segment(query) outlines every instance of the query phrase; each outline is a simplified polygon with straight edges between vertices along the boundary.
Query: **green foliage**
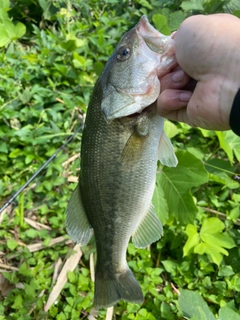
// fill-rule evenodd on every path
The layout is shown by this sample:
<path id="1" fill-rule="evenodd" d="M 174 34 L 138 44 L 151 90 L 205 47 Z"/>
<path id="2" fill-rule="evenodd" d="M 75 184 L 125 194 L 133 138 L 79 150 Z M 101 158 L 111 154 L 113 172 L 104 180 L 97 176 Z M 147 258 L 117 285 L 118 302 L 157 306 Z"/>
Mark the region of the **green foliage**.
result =
<path id="1" fill-rule="evenodd" d="M 26 30 L 26 29 L 25 25 L 20 22 L 14 23 L 11 20 L 8 16 L 7 11 L 9 10 L 10 6 L 10 1 L 8 0 L 2 0 L 0 10 L 0 30 L 1 36 L 0 43 L 0 47 L 3 47 L 7 45 L 11 42 L 20 38 L 25 34 Z"/>
<path id="2" fill-rule="evenodd" d="M 212 312 L 210 310 L 207 304 L 199 294 L 195 292 L 192 292 L 188 290 L 181 290 L 181 292 L 179 302 L 180 307 L 183 312 L 184 316 L 185 314 L 186 319 L 197 320 L 214 320 L 216 319 Z M 219 317 L 217 317 L 217 319 L 222 320 L 228 319 L 229 320 L 240 320 L 240 315 L 232 309 L 232 304 L 228 304 L 230 305 L 220 308 L 219 313 Z"/>
<path id="3" fill-rule="evenodd" d="M 168 208 L 171 218 L 176 220 L 183 224 L 185 224 L 189 222 L 193 222 L 197 212 L 197 208 L 194 202 L 193 198 L 191 194 L 191 189 L 194 187 L 198 187 L 208 181 L 208 176 L 206 171 L 200 160 L 190 153 L 185 151 L 178 151 L 176 154 L 179 162 L 176 168 L 172 168 L 164 167 L 161 171 L 157 176 L 157 192 L 162 192 L 167 200 Z M 157 209 L 161 221 L 166 219 L 160 217 L 162 214 L 166 216 L 165 212 L 161 210 Z"/>
<path id="4" fill-rule="evenodd" d="M 193 292 L 186 290 L 181 290 L 181 292 L 179 302 L 180 307 L 187 318 L 187 319 L 202 320 L 215 320 L 215 318 L 213 314 L 208 307 L 207 304 L 201 297 L 198 293 Z"/>
<path id="5" fill-rule="evenodd" d="M 224 223 L 217 218 L 209 218 L 204 221 L 201 228 L 199 234 L 196 226 L 189 224 L 186 228 L 186 234 L 188 235 L 188 239 L 183 249 L 184 251 L 184 255 L 188 255 L 192 251 L 198 254 L 205 254 L 203 253 L 209 254 L 213 262 L 219 265 L 222 259 L 222 254 L 228 255 L 228 252 L 223 248 L 227 248 L 229 249 L 234 248 L 235 244 L 232 238 L 226 234 L 221 233 L 225 227 Z"/>
<path id="6" fill-rule="evenodd" d="M 193 14 L 206 14 L 229 11 L 239 17 L 239 1 L 198 0 L 194 1 L 170 0 L 157 1 L 73 0 L 69 1 L 33 0 L 3 0 L 0 6 L 0 29 L 1 33 L 0 70 L 0 204 L 4 203 L 18 190 L 82 123 L 94 83 L 123 33 L 137 23 L 141 15 L 146 14 L 151 22 L 163 33 L 168 34 L 177 29 L 184 19 Z M 143 289 L 145 300 L 142 306 L 121 301 L 114 309 L 115 319 L 183 319 L 183 314 L 196 320 L 217 315 L 219 319 L 238 319 L 240 304 L 240 247 L 239 220 L 240 216 L 239 175 L 240 139 L 230 131 L 222 133 L 190 128 L 182 123 L 174 124 L 168 121 L 165 130 L 172 139 L 180 165 L 173 169 L 159 166 L 153 202 L 164 227 L 164 237 L 148 249 L 138 250 L 130 243 L 128 249 L 128 262 Z M 44 308 L 50 293 L 55 284 L 55 274 L 71 250 L 71 243 L 67 242 L 65 227 L 65 208 L 76 183 L 71 182 L 79 173 L 79 157 L 72 157 L 78 153 L 81 141 L 80 133 L 14 202 L 0 218 L 0 319 L 22 320 L 35 319 L 84 319 L 92 312 L 93 286 L 90 276 L 89 256 L 96 251 L 93 242 L 82 248 L 83 254 L 76 270 L 68 272 L 68 280 L 56 301 L 47 312 Z M 106 309 L 98 312 L 98 319 L 106 319 Z M 52 241 L 64 236 L 56 245 L 50 245 Z M 179 300 L 177 288 L 182 288 Z"/>

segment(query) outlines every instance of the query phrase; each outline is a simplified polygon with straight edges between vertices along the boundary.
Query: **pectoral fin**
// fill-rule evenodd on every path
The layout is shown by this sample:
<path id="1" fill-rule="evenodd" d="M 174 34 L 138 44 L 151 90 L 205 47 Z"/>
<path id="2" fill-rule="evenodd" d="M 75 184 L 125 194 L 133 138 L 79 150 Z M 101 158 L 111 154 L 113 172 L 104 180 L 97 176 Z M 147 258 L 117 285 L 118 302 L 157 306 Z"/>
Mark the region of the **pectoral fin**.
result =
<path id="1" fill-rule="evenodd" d="M 121 159 L 122 165 L 127 167 L 128 168 L 132 167 L 132 166 L 137 163 L 142 156 L 144 151 L 144 147 L 145 145 L 144 143 L 145 137 L 138 136 L 134 131 L 128 140 L 122 152 Z"/>
<path id="2" fill-rule="evenodd" d="M 134 129 L 131 135 L 127 141 L 125 146 L 122 152 L 121 161 L 123 165 L 130 167 L 138 162 L 142 157 L 145 151 L 147 139 L 149 132 L 149 128 L 150 124 L 147 118 L 148 117 L 142 117 L 137 120 Z"/>
<path id="3" fill-rule="evenodd" d="M 178 163 L 177 157 L 176 156 L 171 142 L 164 132 L 163 132 L 160 139 L 159 143 L 158 156 L 159 161 L 164 165 L 168 166 L 169 167 L 176 167 Z"/>
<path id="4" fill-rule="evenodd" d="M 93 230 L 87 218 L 82 202 L 81 194 L 79 184 L 78 184 L 72 195 L 67 208 L 66 224 L 66 228 L 68 233 L 70 237 L 73 241 L 82 245 L 86 245 L 89 241 L 91 237 L 93 234 Z"/>
<path id="5" fill-rule="evenodd" d="M 132 236 L 132 241 L 135 246 L 139 248 L 143 248 L 152 243 L 160 239 L 160 238 L 163 234 L 163 230 L 162 225 L 154 210 L 152 204 L 151 206 L 142 220 L 136 230 Z"/>

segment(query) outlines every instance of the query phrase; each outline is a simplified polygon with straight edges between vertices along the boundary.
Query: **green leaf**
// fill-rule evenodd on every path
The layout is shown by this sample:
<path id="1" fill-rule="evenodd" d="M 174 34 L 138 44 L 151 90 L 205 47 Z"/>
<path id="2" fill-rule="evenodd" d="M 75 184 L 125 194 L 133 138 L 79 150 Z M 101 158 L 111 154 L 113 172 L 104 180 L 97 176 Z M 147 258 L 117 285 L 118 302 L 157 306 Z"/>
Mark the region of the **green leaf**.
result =
<path id="1" fill-rule="evenodd" d="M 200 234 L 203 235 L 206 233 L 207 234 L 212 234 L 220 232 L 225 228 L 225 227 L 224 223 L 219 219 L 214 217 L 212 218 L 207 219 L 203 222 Z"/>
<path id="2" fill-rule="evenodd" d="M 185 11 L 195 10 L 202 11 L 204 10 L 203 5 L 202 5 L 204 1 L 202 0 L 193 0 L 189 1 L 183 1 L 181 5 L 181 8 Z"/>
<path id="3" fill-rule="evenodd" d="M 176 153 L 179 163 L 176 168 L 172 168 L 164 167 L 162 171 L 157 175 L 157 183 L 161 186 L 164 191 L 168 204 L 170 214 L 178 221 L 183 224 L 192 223 L 195 217 L 198 210 L 193 200 L 191 193 L 191 188 L 200 186 L 208 181 L 208 176 L 206 171 L 201 161 L 191 154 L 190 152 L 180 151 Z"/>
<path id="4" fill-rule="evenodd" d="M 228 252 L 224 249 L 221 247 L 212 245 L 212 244 L 202 242 L 197 245 L 196 246 L 194 249 L 194 253 L 200 254 L 201 255 L 205 253 L 209 255 L 211 257 L 212 261 L 218 265 L 221 263 L 222 259 L 222 254 L 228 255 Z"/>
<path id="5" fill-rule="evenodd" d="M 160 14 L 154 14 L 152 18 L 154 24 L 156 28 L 157 29 L 162 33 L 166 35 L 169 35 L 171 32 L 170 28 L 168 27 L 168 23 L 167 19 L 164 15 Z"/>
<path id="6" fill-rule="evenodd" d="M 164 267 L 168 273 L 169 272 L 172 275 L 174 275 L 172 276 L 176 275 L 176 263 L 173 263 L 175 262 L 168 260 L 164 260 L 166 261 L 161 261 L 161 262 L 164 266 Z"/>
<path id="7" fill-rule="evenodd" d="M 223 132 L 219 131 L 216 131 L 216 134 L 219 140 L 220 147 L 224 150 L 227 155 L 229 160 L 232 165 L 233 162 L 233 150 L 230 145 L 226 139 L 226 138 Z"/>
<path id="8" fill-rule="evenodd" d="M 32 277 L 33 275 L 33 270 L 29 268 L 29 267 L 25 261 L 24 263 L 22 263 L 19 269 L 19 273 L 25 276 L 27 276 Z"/>
<path id="9" fill-rule="evenodd" d="M 162 302 L 161 307 L 161 314 L 163 318 L 164 316 L 164 319 L 173 320 L 175 320 L 175 317 L 169 305 L 170 304 L 165 303 L 167 302 Z"/>
<path id="10" fill-rule="evenodd" d="M 76 41 L 75 39 L 71 39 L 60 43 L 61 47 L 67 51 L 73 51 L 77 49 Z"/>
<path id="11" fill-rule="evenodd" d="M 240 18 L 240 10 L 236 10 L 232 12 L 232 14 L 239 18 Z"/>
<path id="12" fill-rule="evenodd" d="M 14 250 L 18 245 L 18 244 L 14 239 L 11 239 L 7 240 L 7 246 L 10 250 Z"/>
<path id="13" fill-rule="evenodd" d="M 206 167 L 206 168 L 209 173 L 210 173 L 209 178 L 210 181 L 215 181 L 224 185 L 232 189 L 238 188 L 239 186 L 239 182 L 238 182 L 233 179 L 235 176 L 234 172 L 235 168 L 227 161 L 219 159 L 212 159 L 204 163 Z"/>
<path id="14" fill-rule="evenodd" d="M 22 295 L 19 294 L 15 297 L 13 305 L 11 307 L 15 309 L 19 309 L 23 307 L 23 300 Z"/>
<path id="15" fill-rule="evenodd" d="M 15 31 L 15 27 L 11 20 L 9 19 L 8 19 L 4 21 L 4 27 L 6 31 L 7 32 L 10 39 L 13 40 L 14 40 L 16 36 Z"/>
<path id="16" fill-rule="evenodd" d="M 179 10 L 179 11 L 172 12 L 169 14 L 168 21 L 169 27 L 171 31 L 173 31 L 177 30 L 180 26 L 181 23 L 183 22 L 187 15 L 183 12 Z"/>
<path id="17" fill-rule="evenodd" d="M 0 42 L 0 47 L 3 47 L 7 45 L 10 41 L 10 39 L 7 32 L 6 31 L 4 26 L 0 24 L 0 35 L 1 33 Z"/>
<path id="18" fill-rule="evenodd" d="M 8 153 L 8 147 L 6 143 L 5 142 L 1 142 L 0 147 L 0 152 L 4 153 Z"/>
<path id="19" fill-rule="evenodd" d="M 104 66 L 101 62 L 97 61 L 98 62 L 95 62 L 93 66 L 95 71 L 98 76 L 100 76 L 100 75 L 103 70 Z"/>
<path id="20" fill-rule="evenodd" d="M 207 243 L 212 243 L 216 246 L 222 247 L 230 249 L 234 247 L 235 247 L 235 245 L 234 241 L 231 237 L 226 234 L 212 234 L 214 235 L 208 234 L 204 234 L 200 233 L 201 239 Z"/>
<path id="21" fill-rule="evenodd" d="M 218 274 L 220 276 L 228 277 L 234 274 L 233 268 L 232 267 L 227 265 L 228 266 L 222 266 L 219 271 Z"/>
<path id="22" fill-rule="evenodd" d="M 217 218 L 213 217 L 208 219 L 204 221 L 200 232 L 200 236 L 202 240 L 202 241 L 206 242 L 210 244 L 214 244 L 214 246 L 229 248 L 233 248 L 235 245 L 234 241 L 231 237 L 226 234 L 222 234 L 220 233 L 225 227 L 224 223 L 220 220 Z"/>
<path id="23" fill-rule="evenodd" d="M 15 34 L 16 38 L 21 38 L 26 32 L 26 27 L 23 23 L 19 22 L 15 25 Z"/>
<path id="24" fill-rule="evenodd" d="M 225 138 L 225 143 L 228 144 L 234 153 L 239 163 L 240 161 L 240 141 L 239 137 L 230 130 L 229 131 L 223 132 L 224 140 Z"/>
<path id="25" fill-rule="evenodd" d="M 1 7 L 5 9 L 9 9 L 10 7 L 10 1 L 8 0 L 1 0 Z"/>
<path id="26" fill-rule="evenodd" d="M 166 134 L 170 139 L 177 135 L 178 133 L 178 129 L 176 125 L 170 121 L 166 120 L 168 121 L 165 121 L 164 128 L 164 130 Z"/>
<path id="27" fill-rule="evenodd" d="M 151 10 L 152 9 L 154 8 L 150 5 L 149 1 L 145 0 L 138 0 L 139 4 L 140 4 L 145 7 Z"/>
<path id="28" fill-rule="evenodd" d="M 190 318 L 195 317 L 194 319 L 199 320 L 216 320 L 216 319 L 210 310 L 207 304 L 199 294 L 195 292 L 187 290 L 181 290 L 180 292 L 179 305 L 181 310 L 186 317 Z"/>
<path id="29" fill-rule="evenodd" d="M 188 255 L 192 249 L 193 252 L 201 255 L 205 253 L 209 255 L 214 263 L 219 265 L 222 259 L 222 254 L 228 255 L 228 252 L 223 248 L 233 248 L 235 245 L 234 241 L 231 237 L 226 234 L 219 233 L 225 228 L 224 223 L 217 218 L 212 218 L 206 219 L 203 224 L 199 234 L 197 231 L 196 226 L 190 225 L 186 228 L 186 232 L 189 238 L 184 247 L 184 255 Z"/>
<path id="30" fill-rule="evenodd" d="M 219 310 L 219 320 L 240 320 L 240 315 L 233 310 L 227 307 L 224 307 Z"/>
<path id="31" fill-rule="evenodd" d="M 194 247 L 198 244 L 200 240 L 200 236 L 197 230 L 197 227 L 193 225 L 189 224 L 187 226 L 185 231 L 188 236 L 188 239 L 186 243 L 183 248 L 184 256 L 186 256 L 190 254 Z"/>

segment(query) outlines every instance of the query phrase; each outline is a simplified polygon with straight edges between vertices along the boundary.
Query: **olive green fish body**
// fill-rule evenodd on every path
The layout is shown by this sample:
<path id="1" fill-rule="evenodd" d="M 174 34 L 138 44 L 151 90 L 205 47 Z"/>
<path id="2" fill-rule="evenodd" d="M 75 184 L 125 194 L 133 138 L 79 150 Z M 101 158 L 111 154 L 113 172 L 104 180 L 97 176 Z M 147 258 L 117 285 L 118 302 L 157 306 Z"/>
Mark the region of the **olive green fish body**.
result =
<path id="1" fill-rule="evenodd" d="M 95 287 L 94 304 L 95 308 L 108 307 L 123 299 L 133 302 L 139 303 L 143 301 L 142 291 L 126 262 L 126 254 L 127 246 L 131 236 L 134 244 L 138 247 L 144 247 L 160 238 L 162 234 L 162 226 L 151 205 L 151 200 L 154 190 L 157 165 L 158 160 L 169 166 L 175 166 L 177 162 L 170 142 L 163 132 L 164 120 L 156 112 L 154 103 L 160 90 L 158 75 L 155 70 L 160 62 L 159 54 L 151 51 L 147 46 L 141 34 L 155 36 L 156 30 L 152 30 L 146 19 L 142 18 L 137 26 L 124 36 L 113 55 L 109 60 L 102 74 L 96 83 L 88 109 L 82 138 L 81 155 L 81 169 L 79 183 L 70 200 L 67 211 L 67 230 L 73 241 L 86 245 L 94 232 L 97 251 L 97 260 L 95 276 Z M 136 68 L 140 74 L 135 75 Z"/>
<path id="2" fill-rule="evenodd" d="M 158 145 L 163 129 L 163 119 L 158 116 L 154 110 L 140 115 L 134 118 L 115 119 L 106 127 L 106 121 L 100 108 L 93 98 L 93 104 L 89 106 L 84 133 L 82 138 L 80 188 L 83 202 L 90 223 L 94 230 L 95 239 L 97 248 L 97 257 L 96 278 L 115 278 L 117 274 L 123 274 L 129 270 L 126 261 L 126 250 L 129 240 L 144 216 L 151 208 L 151 200 L 155 185 L 156 167 L 158 156 Z M 143 300 L 140 293 L 139 300 Z"/>

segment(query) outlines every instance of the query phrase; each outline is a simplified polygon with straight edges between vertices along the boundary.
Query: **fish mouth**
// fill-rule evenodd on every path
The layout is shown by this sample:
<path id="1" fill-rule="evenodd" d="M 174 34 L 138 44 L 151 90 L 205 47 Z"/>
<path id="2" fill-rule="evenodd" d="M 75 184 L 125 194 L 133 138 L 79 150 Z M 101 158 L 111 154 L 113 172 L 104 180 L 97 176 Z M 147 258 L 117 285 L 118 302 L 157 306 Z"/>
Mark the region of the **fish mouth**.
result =
<path id="1" fill-rule="evenodd" d="M 136 29 L 137 33 L 141 36 L 149 48 L 153 51 L 160 54 L 164 53 L 167 49 L 169 41 L 169 36 L 166 36 L 162 34 L 151 25 L 145 15 L 143 15 L 140 20 L 136 27 Z"/>

